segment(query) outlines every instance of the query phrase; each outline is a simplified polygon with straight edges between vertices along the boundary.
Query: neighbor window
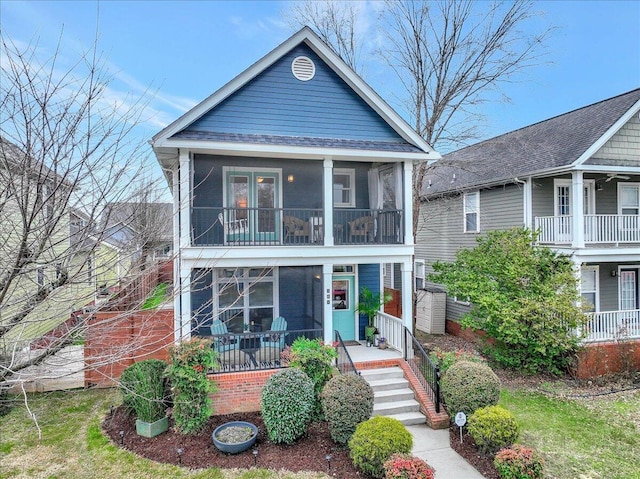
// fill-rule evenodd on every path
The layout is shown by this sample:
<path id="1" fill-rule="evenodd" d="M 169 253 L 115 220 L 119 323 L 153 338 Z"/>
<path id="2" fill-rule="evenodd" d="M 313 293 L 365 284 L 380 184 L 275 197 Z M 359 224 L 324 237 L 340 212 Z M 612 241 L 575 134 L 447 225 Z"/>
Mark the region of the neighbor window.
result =
<path id="1" fill-rule="evenodd" d="M 621 215 L 640 215 L 640 184 L 625 184 L 619 183 L 619 210 Z"/>
<path id="2" fill-rule="evenodd" d="M 334 206 L 339 207 L 356 207 L 355 196 L 355 169 L 345 169 L 335 168 L 333 176 L 333 184 Z"/>
<path id="3" fill-rule="evenodd" d="M 415 289 L 415 290 L 424 288 L 425 272 L 425 260 L 415 260 L 414 265 Z"/>
<path id="4" fill-rule="evenodd" d="M 581 270 L 581 277 L 580 290 L 584 305 L 588 308 L 588 311 L 598 311 L 598 266 L 583 266 Z"/>
<path id="5" fill-rule="evenodd" d="M 464 194 L 464 232 L 479 232 L 479 192 L 476 192 Z"/>

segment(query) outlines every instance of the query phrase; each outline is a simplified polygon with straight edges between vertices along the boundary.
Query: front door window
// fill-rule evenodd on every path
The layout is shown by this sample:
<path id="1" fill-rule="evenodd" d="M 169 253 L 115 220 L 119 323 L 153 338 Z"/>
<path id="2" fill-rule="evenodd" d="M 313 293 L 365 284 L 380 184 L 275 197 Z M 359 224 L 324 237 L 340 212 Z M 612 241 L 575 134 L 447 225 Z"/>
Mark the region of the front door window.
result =
<path id="1" fill-rule="evenodd" d="M 639 296 L 638 287 L 638 269 L 620 269 L 620 310 L 633 310 L 638 309 Z"/>

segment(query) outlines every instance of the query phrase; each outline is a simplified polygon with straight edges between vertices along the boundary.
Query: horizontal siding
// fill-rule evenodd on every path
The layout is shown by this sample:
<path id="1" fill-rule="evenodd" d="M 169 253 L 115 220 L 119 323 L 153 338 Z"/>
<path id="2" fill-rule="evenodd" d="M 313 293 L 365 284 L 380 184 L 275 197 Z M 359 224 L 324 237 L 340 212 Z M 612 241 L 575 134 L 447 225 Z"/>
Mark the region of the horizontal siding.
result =
<path id="1" fill-rule="evenodd" d="M 360 290 L 364 287 L 366 287 L 376 294 L 380 293 L 380 269 L 381 265 L 377 264 L 363 264 L 358 266 L 358 283 Z M 360 315 L 359 320 L 359 338 L 365 338 L 365 328 L 367 325 L 367 317 L 363 315 Z M 355 295 L 359 298 L 359 291 L 355 291 Z"/>
<path id="2" fill-rule="evenodd" d="M 204 131 L 224 133 L 256 134 L 368 140 L 397 141 L 402 138 L 374 111 L 330 68 L 306 45 L 299 45 L 248 83 L 188 127 L 185 131 Z M 291 63 L 294 58 L 301 55 L 307 56 L 315 63 L 316 73 L 313 79 L 305 82 L 297 80 L 291 72 Z"/>

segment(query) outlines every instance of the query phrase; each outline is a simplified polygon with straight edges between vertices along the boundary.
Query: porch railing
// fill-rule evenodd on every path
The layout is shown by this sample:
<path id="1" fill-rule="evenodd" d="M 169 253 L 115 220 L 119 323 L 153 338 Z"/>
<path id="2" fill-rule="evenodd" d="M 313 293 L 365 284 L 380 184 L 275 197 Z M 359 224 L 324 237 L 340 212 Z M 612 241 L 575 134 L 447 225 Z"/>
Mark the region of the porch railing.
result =
<path id="1" fill-rule="evenodd" d="M 219 373 L 260 370 L 288 367 L 288 359 L 285 346 L 292 344 L 298 337 L 305 337 L 311 339 L 323 338 L 323 332 L 322 328 L 317 329 L 308 329 L 238 333 L 232 333 L 208 336 L 213 340 L 212 348 L 218 353 L 218 366 L 211 372 Z"/>
<path id="2" fill-rule="evenodd" d="M 435 405 L 436 412 L 440 413 L 441 395 L 440 384 L 441 374 L 438 366 L 433 363 L 420 343 L 405 326 L 404 333 L 406 347 L 404 349 L 404 358 Z"/>
<path id="3" fill-rule="evenodd" d="M 640 338 L 640 309 L 628 310 L 601 312 L 588 313 L 588 319 L 583 334 L 585 342 L 589 342 L 613 340 L 630 339 Z"/>
<path id="4" fill-rule="evenodd" d="M 619 244 L 630 243 L 640 243 L 640 215 L 584 215 L 584 240 L 586 244 L 603 243 Z M 557 244 L 570 243 L 573 238 L 572 216 L 548 216 L 535 218 L 535 228 L 540 232 L 538 240 L 540 243 Z"/>
<path id="5" fill-rule="evenodd" d="M 334 236 L 334 243 L 338 245 L 363 244 L 404 244 L 404 227 L 402 210 L 349 209 L 335 209 L 333 230 Z"/>
<path id="6" fill-rule="evenodd" d="M 336 361 L 336 366 L 341 374 L 360 374 L 357 370 L 340 335 L 337 329 L 335 332 L 336 350 L 338 354 Z"/>
<path id="7" fill-rule="evenodd" d="M 403 351 L 404 327 L 402 320 L 393 316 L 382 312 L 378 312 L 375 319 L 375 325 L 379 333 L 379 338 L 384 337 L 387 341 L 388 346 L 399 351 Z"/>

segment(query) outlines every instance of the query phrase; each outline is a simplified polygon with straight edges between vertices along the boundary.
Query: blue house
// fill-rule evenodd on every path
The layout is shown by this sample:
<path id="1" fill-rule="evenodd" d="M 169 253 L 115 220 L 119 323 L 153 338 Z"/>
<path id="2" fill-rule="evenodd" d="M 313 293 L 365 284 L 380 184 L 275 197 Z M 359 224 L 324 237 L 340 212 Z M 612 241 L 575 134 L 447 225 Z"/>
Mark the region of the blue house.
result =
<path id="1" fill-rule="evenodd" d="M 153 151 L 169 178 L 174 198 L 174 249 L 177 253 L 175 276 L 176 297 L 175 301 L 176 341 L 195 335 L 235 334 L 235 339 L 218 342 L 220 353 L 235 348 L 241 338 L 245 343 L 243 349 L 254 353 L 259 344 L 290 344 L 296 336 L 319 337 L 330 343 L 338 332 L 343 340 L 363 340 L 366 319 L 357 314 L 358 292 L 365 286 L 377 293 L 383 288 L 385 274 L 400 271 L 402 318 L 380 315 L 390 323 L 412 327 L 412 280 L 414 245 L 412 230 L 412 174 L 414 162 L 437 160 L 441 157 L 307 26 L 152 138 Z M 278 317 L 278 328 L 285 328 L 284 334 L 273 332 Z"/>

